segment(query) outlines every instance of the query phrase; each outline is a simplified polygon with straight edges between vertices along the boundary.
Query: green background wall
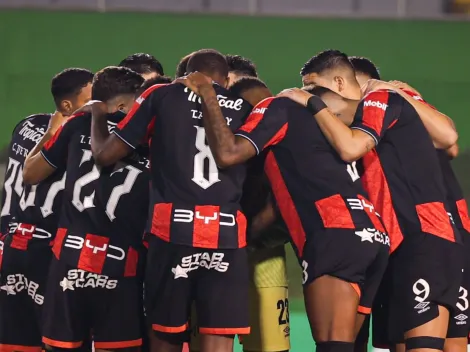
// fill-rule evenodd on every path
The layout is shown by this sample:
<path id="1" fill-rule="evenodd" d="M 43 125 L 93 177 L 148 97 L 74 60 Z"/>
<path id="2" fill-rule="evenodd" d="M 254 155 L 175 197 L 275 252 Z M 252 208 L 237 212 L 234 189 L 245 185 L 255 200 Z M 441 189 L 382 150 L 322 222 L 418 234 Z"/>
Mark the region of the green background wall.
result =
<path id="1" fill-rule="evenodd" d="M 8 144 L 11 131 L 18 120 L 29 114 L 40 112 L 50 112 L 54 109 L 49 91 L 51 77 L 62 69 L 75 66 L 97 70 L 105 66 L 116 64 L 127 55 L 136 52 L 148 52 L 154 54 L 163 64 L 167 73 L 172 75 L 180 58 L 190 52 L 202 48 L 215 48 L 225 53 L 241 54 L 254 60 L 258 66 L 260 74 L 274 92 L 300 84 L 299 72 L 303 63 L 316 52 L 330 48 L 337 48 L 349 54 L 370 57 L 380 68 L 384 78 L 403 80 L 417 87 L 430 102 L 455 120 L 460 133 L 460 146 L 470 147 L 470 124 L 468 120 L 470 73 L 470 22 L 393 21 L 375 20 L 290 19 L 224 16 L 177 15 L 133 13 L 79 13 L 0 10 L 0 103 L 1 107 L 0 148 Z M 304 316 L 292 314 L 293 351 L 310 350 L 310 337 Z M 291 254 L 289 272 L 291 284 L 291 297 L 301 298 L 299 270 Z M 456 167 L 460 175 L 469 175 L 470 157 L 462 155 Z M 291 308 L 302 309 L 302 301 L 291 299 Z M 460 177 L 465 184 L 466 177 Z"/>

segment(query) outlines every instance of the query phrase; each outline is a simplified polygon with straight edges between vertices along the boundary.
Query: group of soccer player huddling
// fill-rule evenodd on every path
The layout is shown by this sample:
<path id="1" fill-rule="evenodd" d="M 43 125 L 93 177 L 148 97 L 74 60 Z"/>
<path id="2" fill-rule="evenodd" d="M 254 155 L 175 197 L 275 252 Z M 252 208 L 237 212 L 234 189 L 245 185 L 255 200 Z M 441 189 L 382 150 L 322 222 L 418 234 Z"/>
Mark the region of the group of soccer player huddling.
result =
<path id="1" fill-rule="evenodd" d="M 470 277 L 469 258 L 463 254 L 470 227 L 466 203 L 449 161 L 458 155 L 456 128 L 450 118 L 425 102 L 417 90 L 400 81 L 381 82 L 377 67 L 365 57 L 350 57 L 337 50 L 326 50 L 310 58 L 301 68 L 302 88 L 287 89 L 275 95 L 258 76 L 255 64 L 243 56 L 222 54 L 207 48 L 181 58 L 175 78 L 166 77 L 161 63 L 149 54 L 135 54 L 94 74 L 87 69 L 69 68 L 52 77 L 51 90 L 56 109 L 53 114 L 35 114 L 20 121 L 13 131 L 4 182 L 1 215 L 0 280 L 0 352 L 15 352 L 116 350 L 180 352 L 187 342 L 191 351 L 231 352 L 237 335 L 246 352 L 278 352 L 290 350 L 289 306 L 284 246 L 290 241 L 302 271 L 305 306 L 317 352 L 366 352 L 371 324 L 374 346 L 398 351 L 429 351 L 464 352 L 467 348 Z"/>

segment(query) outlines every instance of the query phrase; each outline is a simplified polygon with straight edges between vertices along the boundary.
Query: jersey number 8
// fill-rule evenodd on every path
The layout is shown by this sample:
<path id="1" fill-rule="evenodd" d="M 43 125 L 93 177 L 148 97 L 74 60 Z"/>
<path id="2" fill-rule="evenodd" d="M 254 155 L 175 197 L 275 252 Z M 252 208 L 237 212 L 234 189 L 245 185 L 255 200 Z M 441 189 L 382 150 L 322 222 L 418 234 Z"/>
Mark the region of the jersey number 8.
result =
<path id="1" fill-rule="evenodd" d="M 215 161 L 209 146 L 206 143 L 206 136 L 204 127 L 194 126 L 197 131 L 196 135 L 195 146 L 198 151 L 195 156 L 194 159 L 193 176 L 192 181 L 202 188 L 207 189 L 216 183 L 220 181 L 219 177 L 218 168 Z M 205 177 L 204 166 L 207 161 L 208 167 L 207 178 Z"/>

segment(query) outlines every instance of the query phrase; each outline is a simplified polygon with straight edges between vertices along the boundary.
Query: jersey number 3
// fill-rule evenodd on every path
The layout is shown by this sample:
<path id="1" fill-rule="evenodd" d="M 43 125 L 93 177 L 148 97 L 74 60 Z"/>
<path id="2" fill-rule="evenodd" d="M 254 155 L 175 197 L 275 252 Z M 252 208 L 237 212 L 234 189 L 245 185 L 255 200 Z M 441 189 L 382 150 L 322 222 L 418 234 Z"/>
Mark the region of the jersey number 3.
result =
<path id="1" fill-rule="evenodd" d="M 122 196 L 130 192 L 138 176 L 142 171 L 130 165 L 128 165 L 112 173 L 122 172 L 124 169 L 128 170 L 127 176 L 122 184 L 114 187 L 106 204 L 106 214 L 112 222 L 115 218 L 115 211 L 119 201 Z M 91 171 L 85 174 L 76 181 L 74 186 L 72 202 L 76 209 L 81 212 L 86 209 L 94 207 L 94 199 L 96 190 L 93 190 L 92 194 L 81 199 L 81 192 L 83 187 L 99 179 L 101 175 L 96 165 L 94 165 Z M 80 164 L 81 165 L 92 160 L 92 152 L 89 150 L 83 150 L 83 154 Z"/>
<path id="2" fill-rule="evenodd" d="M 198 151 L 195 156 L 194 159 L 193 176 L 192 181 L 202 188 L 207 189 L 216 183 L 220 181 L 219 176 L 218 169 L 210 148 L 206 143 L 206 139 L 205 128 L 198 126 L 194 126 L 197 131 L 196 135 L 195 146 Z M 205 167 L 207 163 L 207 172 Z"/>

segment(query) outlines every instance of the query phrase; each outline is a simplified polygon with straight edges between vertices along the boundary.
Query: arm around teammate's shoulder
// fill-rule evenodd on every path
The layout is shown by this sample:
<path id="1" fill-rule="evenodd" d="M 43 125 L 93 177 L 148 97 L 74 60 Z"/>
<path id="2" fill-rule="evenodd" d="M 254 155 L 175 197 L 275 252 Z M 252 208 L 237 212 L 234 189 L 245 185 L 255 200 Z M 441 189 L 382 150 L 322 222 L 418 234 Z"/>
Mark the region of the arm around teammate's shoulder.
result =
<path id="1" fill-rule="evenodd" d="M 26 158 L 23 167 L 23 182 L 26 184 L 37 184 L 45 179 L 52 174 L 56 170 L 57 166 L 45 156 L 44 150 L 57 149 L 52 147 L 62 142 L 57 142 L 62 133 L 67 118 L 63 116 L 60 112 L 56 111 L 50 118 L 48 129 L 40 141 L 30 152 Z"/>

